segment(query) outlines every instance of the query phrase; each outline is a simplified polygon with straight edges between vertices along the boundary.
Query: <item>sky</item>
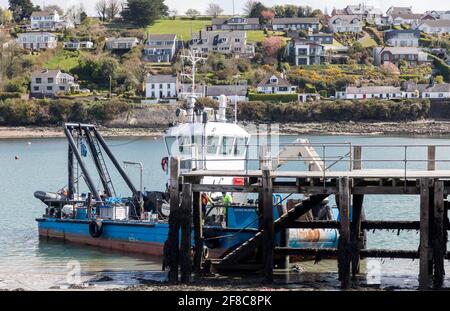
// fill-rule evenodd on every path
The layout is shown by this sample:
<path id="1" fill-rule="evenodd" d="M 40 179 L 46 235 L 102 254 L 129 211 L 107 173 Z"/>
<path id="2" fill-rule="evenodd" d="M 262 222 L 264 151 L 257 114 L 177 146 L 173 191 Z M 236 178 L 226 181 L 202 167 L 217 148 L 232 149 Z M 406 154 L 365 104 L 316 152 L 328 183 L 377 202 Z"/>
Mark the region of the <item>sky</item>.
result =
<path id="1" fill-rule="evenodd" d="M 283 3 L 287 4 L 306 5 L 323 10 L 327 7 L 329 14 L 335 6 L 335 8 L 343 8 L 349 4 L 357 4 L 361 2 L 381 8 L 385 12 L 391 6 L 412 6 L 415 13 L 421 13 L 425 11 L 433 9 L 438 10 L 450 10 L 450 3 L 446 0 L 380 0 L 300 0 L 262 0 L 261 2 L 267 6 L 271 6 Z M 209 3 L 216 3 L 222 6 L 224 10 L 224 14 L 233 14 L 233 0 L 192 0 L 188 1 L 176 0 L 165 0 L 166 5 L 171 9 L 176 9 L 179 14 L 183 14 L 187 9 L 192 8 L 197 10 L 203 13 Z M 96 0 L 31 0 L 35 5 L 46 6 L 44 5 L 56 4 L 60 6 L 64 9 L 73 5 L 77 5 L 81 2 L 90 16 L 96 16 L 95 5 Z M 235 6 L 235 13 L 241 13 L 246 0 L 234 0 Z M 8 7 L 8 0 L 0 0 L 0 7 Z"/>

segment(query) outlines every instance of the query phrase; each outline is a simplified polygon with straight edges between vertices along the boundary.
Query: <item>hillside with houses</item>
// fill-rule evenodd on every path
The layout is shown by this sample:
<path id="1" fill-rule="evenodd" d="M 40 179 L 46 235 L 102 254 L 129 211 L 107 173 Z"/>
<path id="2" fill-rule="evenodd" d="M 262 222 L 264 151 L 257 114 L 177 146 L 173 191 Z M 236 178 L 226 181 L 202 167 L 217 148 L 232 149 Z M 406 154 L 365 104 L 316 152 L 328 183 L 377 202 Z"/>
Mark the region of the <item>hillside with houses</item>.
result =
<path id="1" fill-rule="evenodd" d="M 78 106 L 106 113 L 119 113 L 138 105 L 180 105 L 187 93 L 193 91 L 190 83 L 182 73 L 183 59 L 179 56 L 187 50 L 196 51 L 207 59 L 198 67 L 196 93 L 201 105 L 216 105 L 218 97 L 224 94 L 230 102 L 240 103 L 246 110 L 269 105 L 271 110 L 288 105 L 294 109 L 334 109 L 338 116 L 345 105 L 357 107 L 362 102 L 387 110 L 404 104 L 404 117 L 412 119 L 428 117 L 421 109 L 427 109 L 429 102 L 450 100 L 450 11 L 436 11 L 416 12 L 413 7 L 391 7 L 385 12 L 379 8 L 361 3 L 327 11 L 305 6 L 282 4 L 267 8 L 261 1 L 246 1 L 244 11 L 225 16 L 219 3 L 210 3 L 205 13 L 192 9 L 180 13 L 166 6 L 163 0 L 136 1 L 100 0 L 96 3 L 97 16 L 89 16 L 81 4 L 64 9 L 56 5 L 36 6 L 29 0 L 10 0 L 9 7 L 0 9 L 0 110 L 2 121 L 29 117 L 28 109 L 34 109 L 28 123 L 39 123 L 43 114 L 53 114 L 56 108 L 60 117 L 51 120 L 62 121 L 71 118 Z"/>

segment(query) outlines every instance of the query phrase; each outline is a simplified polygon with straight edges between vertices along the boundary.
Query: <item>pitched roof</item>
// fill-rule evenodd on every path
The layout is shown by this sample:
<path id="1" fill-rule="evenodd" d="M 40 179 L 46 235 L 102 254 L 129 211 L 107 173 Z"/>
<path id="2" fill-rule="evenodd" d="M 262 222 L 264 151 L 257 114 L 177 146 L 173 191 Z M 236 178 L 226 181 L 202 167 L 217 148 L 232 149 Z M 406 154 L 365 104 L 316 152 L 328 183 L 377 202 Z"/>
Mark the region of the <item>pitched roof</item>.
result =
<path id="1" fill-rule="evenodd" d="M 130 42 L 130 41 L 134 42 L 139 41 L 136 37 L 117 37 L 119 38 L 113 37 L 108 37 L 110 38 L 106 38 L 106 41 L 123 42 Z"/>
<path id="2" fill-rule="evenodd" d="M 51 10 L 47 11 L 48 10 L 44 10 L 42 11 L 33 11 L 31 15 L 31 17 L 40 17 L 52 15 L 56 15 L 54 14 L 57 13 L 55 10 Z"/>
<path id="3" fill-rule="evenodd" d="M 450 20 L 424 20 L 420 25 L 425 24 L 430 27 L 450 27 Z"/>
<path id="4" fill-rule="evenodd" d="M 424 53 L 422 50 L 416 47 L 402 47 L 398 46 L 400 47 L 378 47 L 376 51 L 379 53 L 385 52 L 389 52 L 393 54 L 413 54 Z"/>
<path id="5" fill-rule="evenodd" d="M 259 86 L 272 86 L 275 84 L 271 83 L 270 84 L 270 79 L 274 76 L 278 79 L 278 83 L 274 85 L 279 86 L 291 86 L 291 83 L 286 79 L 281 77 L 280 74 L 276 73 L 275 74 L 271 73 L 268 73 L 262 80 L 258 85 Z"/>
<path id="6" fill-rule="evenodd" d="M 393 6 L 388 9 L 392 11 L 391 14 L 395 14 L 408 13 L 412 13 L 412 8 L 410 7 L 397 7 Z"/>
<path id="7" fill-rule="evenodd" d="M 176 34 L 149 34 L 147 40 L 150 41 L 171 41 L 176 40 Z"/>
<path id="8" fill-rule="evenodd" d="M 416 29 L 404 29 L 400 30 L 389 30 L 384 32 L 384 36 L 386 40 L 395 37 L 400 34 L 406 34 L 410 33 L 414 35 L 414 37 L 420 38 L 420 30 Z"/>
<path id="9" fill-rule="evenodd" d="M 274 18 L 272 22 L 273 25 L 277 25 L 294 24 L 317 24 L 319 23 L 319 19 L 315 17 L 306 17 L 302 18 L 298 17 L 294 17 L 292 18 Z"/>
<path id="10" fill-rule="evenodd" d="M 234 95 L 242 96 L 246 96 L 248 88 L 248 86 L 246 85 L 214 85 L 212 86 L 206 86 L 206 96 L 218 96 L 222 95 L 229 96 L 236 96 Z"/>
<path id="11" fill-rule="evenodd" d="M 172 75 L 150 75 L 146 80 L 147 83 L 176 83 L 177 81 L 177 77 Z"/>
<path id="12" fill-rule="evenodd" d="M 346 89 L 346 93 L 349 94 L 367 94 L 376 93 L 380 94 L 393 93 L 399 93 L 401 92 L 400 87 L 386 86 L 363 86 L 359 87 L 353 86 L 348 86 Z"/>
<path id="13" fill-rule="evenodd" d="M 22 36 L 35 35 L 48 36 L 57 37 L 57 35 L 47 32 L 26 32 L 24 33 L 18 33 L 18 36 Z"/>
<path id="14" fill-rule="evenodd" d="M 446 92 L 450 93 L 450 85 L 449 83 L 435 84 L 418 84 L 414 82 L 409 82 L 404 84 L 404 90 L 407 92 L 413 92 L 417 91 L 422 92 Z"/>
<path id="15" fill-rule="evenodd" d="M 330 18 L 329 23 L 333 23 L 338 19 L 342 20 L 347 23 L 351 23 L 352 21 L 357 20 L 360 22 L 362 22 L 361 18 L 357 15 L 336 15 Z"/>
<path id="16" fill-rule="evenodd" d="M 52 77 L 56 77 L 61 71 L 57 69 L 55 70 L 43 69 L 39 69 L 41 70 L 36 70 L 32 72 L 32 77 L 39 77 L 43 78 Z"/>
<path id="17" fill-rule="evenodd" d="M 244 24 L 249 24 L 258 25 L 260 24 L 259 19 L 260 18 L 249 18 L 241 17 L 235 16 L 237 17 L 225 18 L 213 18 L 212 21 L 212 25 L 222 25 L 227 23 L 230 19 L 235 18 L 242 18 L 246 20 L 246 23 Z"/>
<path id="18" fill-rule="evenodd" d="M 400 13 L 398 14 L 391 14 L 391 17 L 394 19 L 400 18 L 406 20 L 417 20 L 421 19 L 423 15 L 422 14 L 408 13 Z"/>

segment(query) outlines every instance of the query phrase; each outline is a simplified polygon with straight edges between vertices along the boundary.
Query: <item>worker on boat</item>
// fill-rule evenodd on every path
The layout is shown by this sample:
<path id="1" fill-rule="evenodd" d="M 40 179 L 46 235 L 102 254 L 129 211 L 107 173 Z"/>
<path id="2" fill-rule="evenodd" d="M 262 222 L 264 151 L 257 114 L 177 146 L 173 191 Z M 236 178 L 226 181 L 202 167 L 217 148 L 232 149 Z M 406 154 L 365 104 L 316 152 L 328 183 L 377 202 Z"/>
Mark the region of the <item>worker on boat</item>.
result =
<path id="1" fill-rule="evenodd" d="M 208 203 L 212 203 L 210 198 L 207 193 L 202 193 L 201 198 L 202 209 L 202 213 L 205 214 L 206 212 L 206 210 Z"/>
<path id="2" fill-rule="evenodd" d="M 226 206 L 230 206 L 233 202 L 231 194 L 230 194 L 226 192 L 221 193 L 223 194 L 223 205 Z"/>

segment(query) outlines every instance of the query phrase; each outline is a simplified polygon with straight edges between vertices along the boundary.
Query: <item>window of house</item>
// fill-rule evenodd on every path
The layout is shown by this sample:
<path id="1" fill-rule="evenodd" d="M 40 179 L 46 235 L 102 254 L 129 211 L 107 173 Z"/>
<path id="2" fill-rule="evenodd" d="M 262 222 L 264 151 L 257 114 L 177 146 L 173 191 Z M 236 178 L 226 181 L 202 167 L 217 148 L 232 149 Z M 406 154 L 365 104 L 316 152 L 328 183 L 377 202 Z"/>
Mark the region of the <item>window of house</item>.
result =
<path id="1" fill-rule="evenodd" d="M 155 84 L 152 83 L 151 85 L 151 89 L 154 89 L 155 88 Z"/>
<path id="2" fill-rule="evenodd" d="M 36 78 L 35 80 L 36 84 L 38 84 L 42 83 L 42 79 L 40 78 Z"/>
<path id="3" fill-rule="evenodd" d="M 59 86 L 59 90 L 64 91 L 65 91 L 65 86 Z"/>
<path id="4" fill-rule="evenodd" d="M 34 86 L 33 90 L 34 88 L 34 91 L 39 91 L 39 86 Z"/>
<path id="5" fill-rule="evenodd" d="M 54 79 L 52 78 L 48 78 L 48 83 L 53 83 L 54 81 Z"/>
<path id="6" fill-rule="evenodd" d="M 53 87 L 51 86 L 47 86 L 47 88 L 45 88 L 49 91 L 52 91 L 53 89 Z"/>

